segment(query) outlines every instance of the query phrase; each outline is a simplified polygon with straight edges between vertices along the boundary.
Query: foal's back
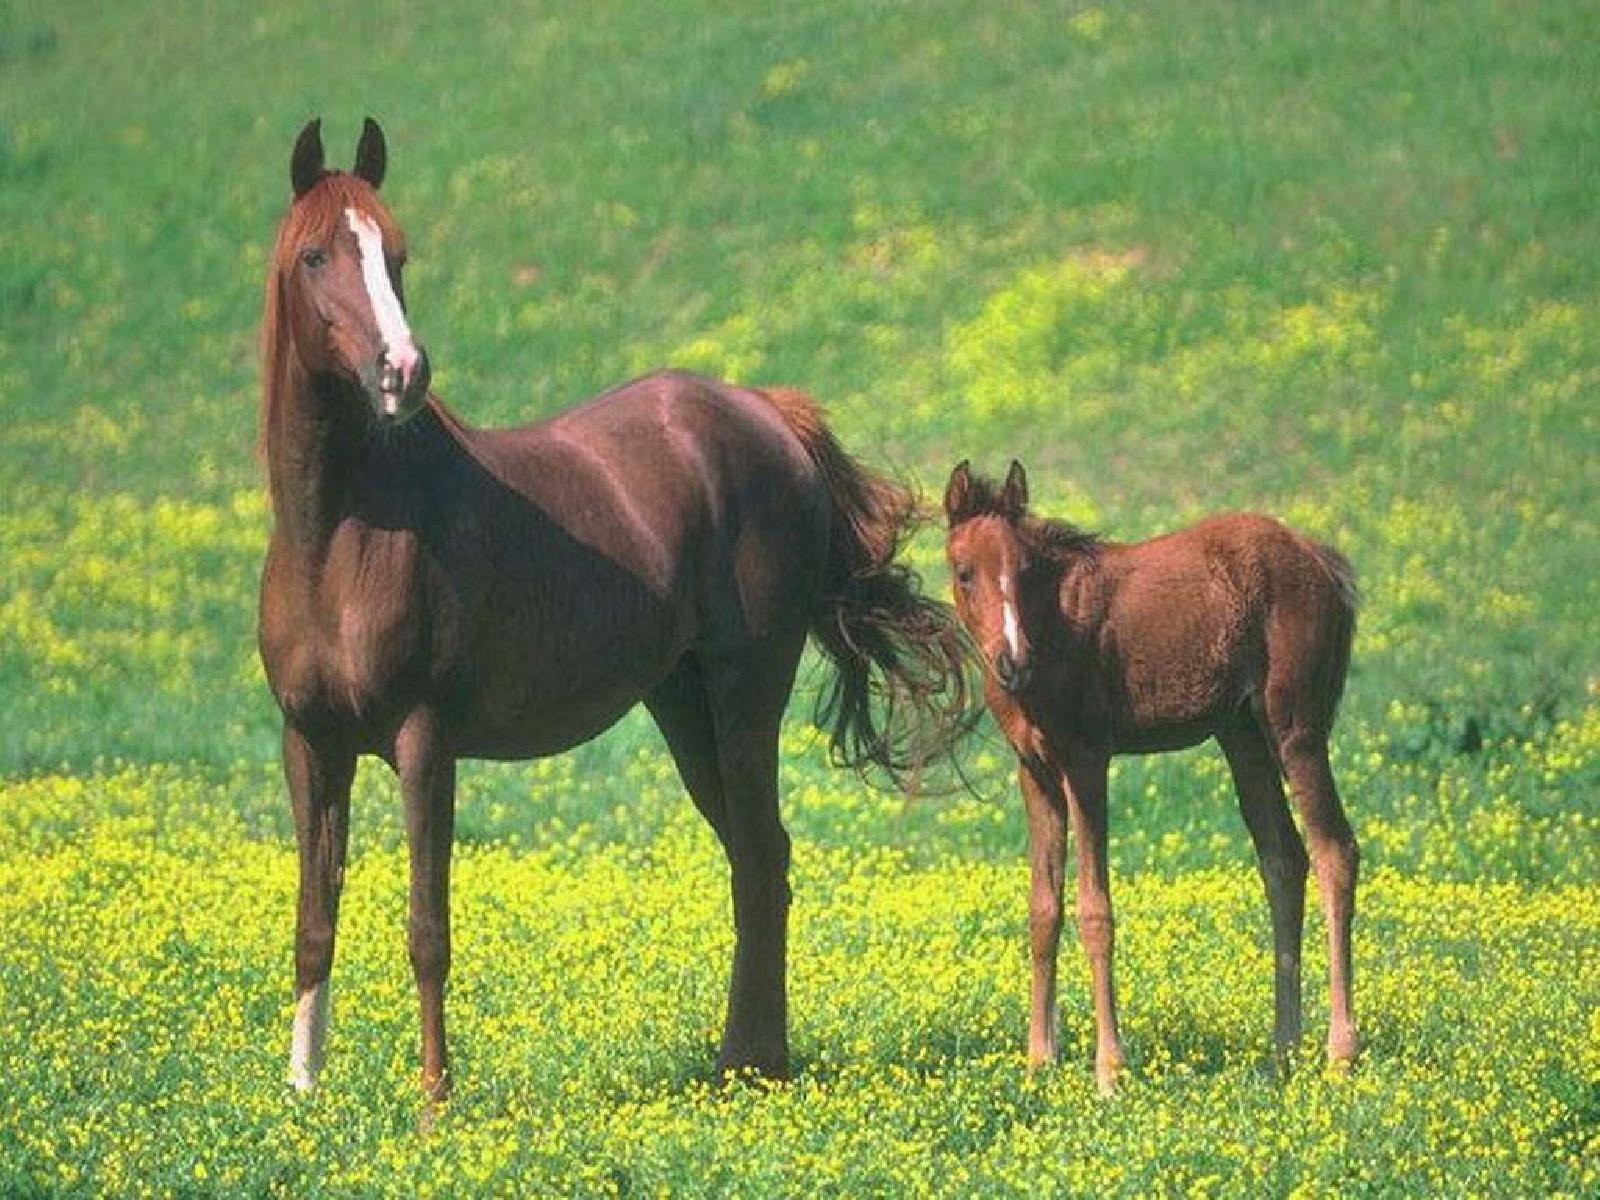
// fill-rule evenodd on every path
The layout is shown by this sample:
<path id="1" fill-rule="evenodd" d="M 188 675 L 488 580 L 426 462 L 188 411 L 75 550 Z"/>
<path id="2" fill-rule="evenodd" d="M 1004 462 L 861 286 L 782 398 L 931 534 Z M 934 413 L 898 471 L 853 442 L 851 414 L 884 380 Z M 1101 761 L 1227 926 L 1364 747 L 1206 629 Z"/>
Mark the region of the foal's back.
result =
<path id="1" fill-rule="evenodd" d="M 1348 569 L 1338 554 L 1268 517 L 1252 514 L 1224 514 L 1140 543 L 1101 545 L 1095 555 L 1070 564 L 1063 574 L 1059 597 L 1065 627 L 1093 649 L 1091 657 L 1118 749 L 1156 749 L 1199 740 L 1236 719 L 1244 706 L 1259 706 L 1270 689 L 1293 689 L 1303 697 L 1302 716 L 1331 723 L 1348 660 L 1350 597 Z M 1062 686 L 1083 687 L 1081 677 Z"/>

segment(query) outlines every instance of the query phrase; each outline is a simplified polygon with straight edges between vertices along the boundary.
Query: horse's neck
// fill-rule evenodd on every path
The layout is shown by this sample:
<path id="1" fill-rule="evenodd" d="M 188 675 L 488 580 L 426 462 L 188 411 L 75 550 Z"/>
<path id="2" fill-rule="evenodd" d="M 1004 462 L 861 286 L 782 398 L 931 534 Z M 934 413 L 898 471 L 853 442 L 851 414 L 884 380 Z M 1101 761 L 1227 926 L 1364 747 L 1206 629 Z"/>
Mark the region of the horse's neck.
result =
<path id="1" fill-rule="evenodd" d="M 353 386 L 331 377 L 311 378 L 297 373 L 280 392 L 272 411 L 267 414 L 265 447 L 274 517 L 287 544 L 303 555 L 315 558 L 326 549 L 329 539 L 356 499 L 355 488 L 361 471 L 372 450 L 373 431 L 361 418 L 362 399 Z"/>

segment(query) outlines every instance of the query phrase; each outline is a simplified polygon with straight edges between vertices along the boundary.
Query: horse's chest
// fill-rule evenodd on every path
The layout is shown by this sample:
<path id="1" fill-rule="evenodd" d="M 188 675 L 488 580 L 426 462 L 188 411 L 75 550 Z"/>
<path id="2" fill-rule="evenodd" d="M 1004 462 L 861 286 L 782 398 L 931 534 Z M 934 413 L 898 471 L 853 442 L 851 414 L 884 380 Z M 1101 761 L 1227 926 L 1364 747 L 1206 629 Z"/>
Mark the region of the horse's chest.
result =
<path id="1" fill-rule="evenodd" d="M 396 541 L 360 548 L 363 552 L 333 556 L 315 579 L 292 594 L 263 600 L 263 650 L 272 687 L 285 711 L 301 716 L 375 718 L 435 674 L 431 651 L 436 641 L 423 568 L 412 545 Z"/>

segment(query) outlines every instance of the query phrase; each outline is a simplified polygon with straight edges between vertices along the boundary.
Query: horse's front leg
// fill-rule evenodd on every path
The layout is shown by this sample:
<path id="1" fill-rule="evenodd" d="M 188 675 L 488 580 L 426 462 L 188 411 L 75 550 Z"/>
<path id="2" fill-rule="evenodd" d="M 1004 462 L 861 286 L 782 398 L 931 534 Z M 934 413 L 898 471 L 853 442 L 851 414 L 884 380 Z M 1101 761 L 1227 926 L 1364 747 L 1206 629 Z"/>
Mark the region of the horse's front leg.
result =
<path id="1" fill-rule="evenodd" d="M 1114 931 L 1107 858 L 1107 812 L 1106 791 L 1108 759 L 1097 751 L 1075 755 L 1067 764 L 1065 782 L 1077 856 L 1078 913 L 1079 931 L 1090 965 L 1096 1024 L 1096 1078 L 1102 1093 L 1112 1092 L 1126 1061 L 1118 1029 L 1113 969 Z"/>
<path id="2" fill-rule="evenodd" d="M 422 1038 L 422 1085 L 431 1102 L 445 1099 L 449 1092 L 448 1063 L 444 1014 L 444 993 L 450 965 L 449 877 L 453 835 L 455 779 L 455 759 L 432 712 L 418 710 L 405 721 L 396 737 L 394 762 L 401 781 L 410 854 L 410 876 L 408 947 L 419 996 Z"/>
<path id="3" fill-rule="evenodd" d="M 1057 1061 L 1059 1056 L 1057 990 L 1057 959 L 1062 920 L 1062 904 L 1064 872 L 1066 803 L 1058 775 L 1049 766 L 1025 761 L 1019 765 L 1019 780 L 1027 814 L 1031 884 L 1029 903 L 1029 920 L 1032 980 L 1028 1048 L 1029 1069 Z"/>
<path id="4" fill-rule="evenodd" d="M 283 733 L 283 763 L 292 805 L 299 855 L 299 884 L 295 941 L 296 1003 L 289 1072 L 290 1083 L 300 1092 L 313 1091 L 322 1066 L 329 1020 L 331 971 L 348 836 L 349 800 L 356 756 L 339 740 L 327 737 L 313 738 L 286 722 Z"/>

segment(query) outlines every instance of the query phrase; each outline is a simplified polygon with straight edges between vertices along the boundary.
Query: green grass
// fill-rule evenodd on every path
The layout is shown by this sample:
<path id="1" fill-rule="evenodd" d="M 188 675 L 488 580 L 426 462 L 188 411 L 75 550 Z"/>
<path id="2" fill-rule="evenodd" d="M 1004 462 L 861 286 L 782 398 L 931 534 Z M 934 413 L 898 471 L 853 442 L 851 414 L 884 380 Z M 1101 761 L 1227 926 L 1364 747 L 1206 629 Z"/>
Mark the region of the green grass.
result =
<path id="1" fill-rule="evenodd" d="M 1600 39 L 1585 4 L 932 3 L 488 5 L 104 4 L 0 0 L 0 997 L 0 1065 L 14 1098 L 0 1125 L 0 1192 L 414 1190 L 879 1191 L 1055 1190 L 1580 1193 L 1600 1187 L 1600 977 L 1600 659 L 1600 225 Z M 994 471 L 1022 456 L 1041 508 L 1131 538 L 1228 506 L 1272 510 L 1345 549 L 1367 596 L 1334 761 L 1365 852 L 1356 998 L 1372 1050 L 1350 1081 L 1325 1080 L 1314 1062 L 1283 1087 L 1258 1071 L 1269 1025 L 1267 923 L 1221 760 L 1212 750 L 1117 764 L 1112 840 L 1134 1085 L 1111 1106 L 1091 1098 L 1085 971 L 1070 944 L 1063 955 L 1067 1069 L 1030 1083 L 1021 1070 L 1026 968 L 1021 808 L 992 731 L 966 751 L 979 796 L 900 802 L 828 770 L 796 700 L 783 772 L 796 853 L 795 1086 L 718 1098 L 705 1092 L 730 938 L 720 867 L 641 715 L 559 762 L 463 771 L 454 1023 L 461 1089 L 432 1139 L 413 1135 L 414 1008 L 403 957 L 399 809 L 384 775 L 362 772 L 328 1087 L 314 1105 L 291 1105 L 279 1087 L 288 1030 L 292 851 L 271 706 L 254 659 L 254 590 L 268 523 L 253 452 L 260 281 L 298 127 L 319 112 L 336 162 L 371 111 L 391 139 L 389 198 L 413 243 L 407 291 L 443 397 L 475 423 L 530 420 L 661 363 L 813 390 L 852 449 L 937 491 L 958 457 Z M 933 531 L 912 546 L 934 589 L 946 587 Z M 1306 979 L 1314 1031 L 1326 1001 L 1315 957 Z"/>

